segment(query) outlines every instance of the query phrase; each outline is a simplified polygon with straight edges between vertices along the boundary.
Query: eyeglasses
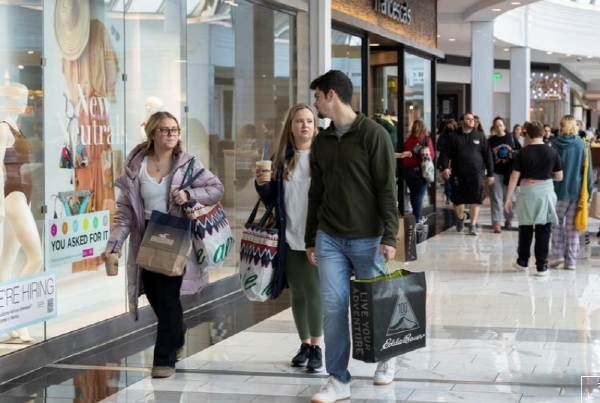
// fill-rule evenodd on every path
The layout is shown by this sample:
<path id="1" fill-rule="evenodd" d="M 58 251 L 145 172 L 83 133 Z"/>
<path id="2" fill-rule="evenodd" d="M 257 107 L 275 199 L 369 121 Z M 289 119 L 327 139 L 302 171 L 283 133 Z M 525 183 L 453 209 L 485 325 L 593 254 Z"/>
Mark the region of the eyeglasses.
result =
<path id="1" fill-rule="evenodd" d="M 166 136 L 170 135 L 175 136 L 179 135 L 180 131 L 180 129 L 178 128 L 173 128 L 161 127 L 163 128 L 159 128 L 156 130 L 162 134 L 162 135 Z"/>

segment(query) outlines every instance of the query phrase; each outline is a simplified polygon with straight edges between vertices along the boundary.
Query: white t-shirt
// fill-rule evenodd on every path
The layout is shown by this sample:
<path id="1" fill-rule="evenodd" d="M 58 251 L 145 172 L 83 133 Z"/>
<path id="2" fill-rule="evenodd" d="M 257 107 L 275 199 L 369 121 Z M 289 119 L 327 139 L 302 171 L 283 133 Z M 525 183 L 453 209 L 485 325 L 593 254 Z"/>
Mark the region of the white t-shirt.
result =
<path id="1" fill-rule="evenodd" d="M 146 220 L 150 219 L 153 210 L 156 210 L 167 214 L 167 207 L 171 174 L 164 176 L 159 184 L 158 182 L 147 173 L 147 164 L 148 158 L 144 157 L 141 165 L 140 176 L 141 194 L 144 206 L 144 215 Z"/>
<path id="2" fill-rule="evenodd" d="M 299 157 L 294 170 L 290 176 L 289 180 L 285 182 L 284 200 L 286 213 L 286 242 L 292 250 L 305 250 L 305 244 L 304 239 L 308 206 L 308 191 L 311 183 L 310 174 L 309 158 L 310 150 L 298 150 Z"/>

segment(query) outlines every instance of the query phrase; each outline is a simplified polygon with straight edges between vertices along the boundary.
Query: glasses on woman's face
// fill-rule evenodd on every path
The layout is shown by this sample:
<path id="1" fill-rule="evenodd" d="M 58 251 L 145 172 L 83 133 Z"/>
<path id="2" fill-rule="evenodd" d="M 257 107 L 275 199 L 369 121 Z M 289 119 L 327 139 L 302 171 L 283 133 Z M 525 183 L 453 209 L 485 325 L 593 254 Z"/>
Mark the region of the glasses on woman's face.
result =
<path id="1" fill-rule="evenodd" d="M 161 127 L 163 128 L 159 128 L 156 130 L 162 134 L 162 135 L 167 136 L 169 135 L 174 136 L 178 136 L 180 132 L 180 129 L 178 128 L 173 128 Z"/>

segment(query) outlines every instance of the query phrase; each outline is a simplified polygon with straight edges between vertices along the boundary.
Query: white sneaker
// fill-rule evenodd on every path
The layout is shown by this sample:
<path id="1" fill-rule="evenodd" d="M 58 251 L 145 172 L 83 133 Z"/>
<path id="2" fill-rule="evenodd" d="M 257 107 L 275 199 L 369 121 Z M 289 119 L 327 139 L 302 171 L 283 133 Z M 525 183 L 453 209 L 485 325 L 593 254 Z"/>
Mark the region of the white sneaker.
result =
<path id="1" fill-rule="evenodd" d="M 350 383 L 346 384 L 342 383 L 334 378 L 335 377 L 330 376 L 326 384 L 321 388 L 319 392 L 312 397 L 311 403 L 333 403 L 337 401 L 350 398 Z"/>
<path id="2" fill-rule="evenodd" d="M 564 259 L 560 258 L 558 259 L 550 259 L 548 262 L 548 267 L 555 269 L 557 269 L 560 265 L 564 263 Z"/>
<path id="3" fill-rule="evenodd" d="M 393 382 L 396 369 L 396 362 L 395 357 L 386 361 L 382 361 L 378 363 L 374 376 L 374 385 L 387 385 Z"/>
<path id="4" fill-rule="evenodd" d="M 567 270 L 576 270 L 576 265 L 574 264 L 566 264 L 565 262 L 564 269 Z"/>

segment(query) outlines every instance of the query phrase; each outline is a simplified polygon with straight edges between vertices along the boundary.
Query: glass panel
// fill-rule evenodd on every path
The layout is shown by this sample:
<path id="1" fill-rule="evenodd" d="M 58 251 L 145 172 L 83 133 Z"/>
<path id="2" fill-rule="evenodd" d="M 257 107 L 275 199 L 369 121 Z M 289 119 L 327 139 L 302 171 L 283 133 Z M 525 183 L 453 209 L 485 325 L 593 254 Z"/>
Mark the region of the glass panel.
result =
<path id="1" fill-rule="evenodd" d="M 253 182 L 255 162 L 265 154 L 268 159 L 274 151 L 280 124 L 290 106 L 296 102 L 296 78 L 292 60 L 295 44 L 293 35 L 295 18 L 290 15 L 244 1 L 236 1 L 237 6 L 232 6 L 231 2 L 215 1 L 201 5 L 193 10 L 193 14 L 202 18 L 188 19 L 187 33 L 188 99 L 189 111 L 188 116 L 189 134 L 188 147 L 191 153 L 200 157 L 203 163 L 220 178 L 226 188 L 222 203 L 225 207 L 237 240 L 241 239 L 241 230 L 257 198 Z M 210 282 L 236 274 L 237 254 L 232 252 L 222 268 L 210 272 Z"/>
<path id="2" fill-rule="evenodd" d="M 163 0 L 132 0 L 127 9 L 127 13 L 158 13 L 159 7 L 163 4 Z M 165 7 L 167 6 L 165 3 Z"/>
<path id="3" fill-rule="evenodd" d="M 404 112 L 405 116 L 404 127 L 404 140 L 409 136 L 413 122 L 418 119 L 423 121 L 431 134 L 432 115 L 431 82 L 431 61 L 405 52 L 404 61 L 405 66 L 404 89 L 405 100 L 404 103 Z M 423 200 L 423 208 L 429 207 L 432 203 L 432 196 L 431 192 L 427 192 Z M 405 188 L 405 211 L 411 210 L 408 188 Z"/>
<path id="4" fill-rule="evenodd" d="M 47 337 L 54 337 L 127 312 L 124 258 L 117 276 L 108 278 L 99 255 L 104 250 L 114 214 L 118 192 L 113 184 L 122 171 L 125 145 L 124 132 L 124 114 L 125 90 L 121 75 L 124 71 L 124 53 L 123 14 L 109 10 L 107 2 L 90 1 L 79 3 L 81 8 L 55 7 L 60 2 L 46 1 L 44 11 L 44 53 L 46 60 L 44 71 L 44 93 L 46 98 L 44 119 L 47 136 L 43 147 L 46 158 L 45 199 L 47 206 L 45 242 L 46 269 L 56 272 L 58 283 L 58 317 L 47 322 Z"/>
<path id="5" fill-rule="evenodd" d="M 346 74 L 351 80 L 353 84 L 353 96 L 351 104 L 353 108 L 357 111 L 362 109 L 361 99 L 362 95 L 362 41 L 363 38 L 332 29 L 332 53 L 331 68 L 335 70 L 339 70 Z"/>
<path id="6" fill-rule="evenodd" d="M 0 122 L 0 157 L 4 163 L 2 175 L 4 182 L 0 188 L 3 192 L 0 198 L 0 215 L 3 219 L 0 225 L 0 285 L 2 292 L 0 307 L 2 322 L 0 326 L 0 356 L 30 345 L 27 341 L 39 342 L 45 339 L 44 322 L 34 323 L 26 327 L 15 327 L 18 323 L 23 324 L 25 295 L 17 292 L 15 298 L 8 298 L 7 288 L 24 289 L 16 285 L 26 276 L 42 273 L 44 268 L 42 241 L 45 221 L 40 209 L 44 204 L 44 144 L 46 140 L 44 134 L 44 99 L 43 76 L 40 60 L 43 46 L 42 39 L 43 16 L 42 1 L 28 1 L 26 7 L 22 7 L 22 0 L 4 1 L 0 8 L 0 71 L 3 79 L 0 85 Z M 18 313 L 5 314 L 16 308 Z M 11 328 L 18 331 L 5 334 Z M 38 315 L 31 319 L 43 318 Z"/>

